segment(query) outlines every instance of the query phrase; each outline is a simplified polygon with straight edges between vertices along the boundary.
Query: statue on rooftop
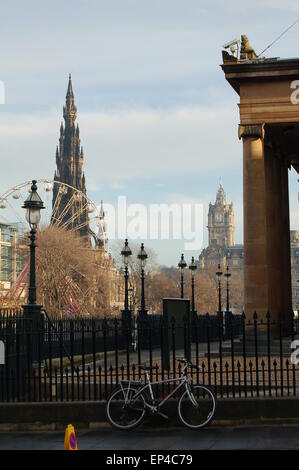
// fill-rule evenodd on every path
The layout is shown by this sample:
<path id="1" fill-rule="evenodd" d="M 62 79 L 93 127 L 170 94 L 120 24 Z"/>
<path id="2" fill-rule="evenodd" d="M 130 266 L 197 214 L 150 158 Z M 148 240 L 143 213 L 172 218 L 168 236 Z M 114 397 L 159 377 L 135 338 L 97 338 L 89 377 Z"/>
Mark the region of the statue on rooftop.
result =
<path id="1" fill-rule="evenodd" d="M 251 45 L 246 35 L 241 35 L 241 41 L 236 39 L 225 44 L 222 51 L 223 63 L 237 63 L 240 61 L 245 61 L 253 59 L 257 59 L 258 57 Z M 231 50 L 229 53 L 227 49 Z M 242 46 L 239 48 L 240 44 Z"/>
<path id="2" fill-rule="evenodd" d="M 257 58 L 257 55 L 251 45 L 246 35 L 241 35 L 241 43 L 240 60 L 244 60 Z"/>

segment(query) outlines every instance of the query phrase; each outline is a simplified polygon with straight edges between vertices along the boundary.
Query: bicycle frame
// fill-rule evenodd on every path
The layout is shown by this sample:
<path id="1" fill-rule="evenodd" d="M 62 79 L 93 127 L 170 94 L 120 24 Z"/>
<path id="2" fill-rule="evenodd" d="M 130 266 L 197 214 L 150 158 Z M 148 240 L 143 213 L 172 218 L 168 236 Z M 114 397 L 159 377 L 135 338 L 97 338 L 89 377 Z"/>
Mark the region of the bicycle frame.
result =
<path id="1" fill-rule="evenodd" d="M 136 393 L 133 398 L 133 403 L 137 400 L 138 396 L 140 396 L 145 390 L 149 389 L 150 394 L 152 402 L 152 405 L 146 402 L 143 404 L 153 412 L 157 412 L 178 390 L 184 386 L 192 403 L 197 407 L 197 402 L 194 400 L 193 395 L 190 391 L 190 387 L 188 381 L 187 375 L 185 372 L 187 368 L 186 366 L 183 371 L 185 376 L 181 377 L 175 377 L 171 379 L 150 382 L 148 371 L 146 371 L 146 384 L 142 387 L 136 391 Z M 152 386 L 162 384 L 174 383 L 176 382 L 180 382 L 157 406 L 155 403 L 155 398 L 153 393 Z M 131 384 L 133 386 L 137 384 L 140 385 L 140 382 L 125 381 L 121 381 L 120 385 L 124 394 L 125 404 L 129 403 L 128 402 L 128 398 Z M 126 395 L 126 397 L 124 392 L 123 384 L 128 384 L 128 389 Z"/>

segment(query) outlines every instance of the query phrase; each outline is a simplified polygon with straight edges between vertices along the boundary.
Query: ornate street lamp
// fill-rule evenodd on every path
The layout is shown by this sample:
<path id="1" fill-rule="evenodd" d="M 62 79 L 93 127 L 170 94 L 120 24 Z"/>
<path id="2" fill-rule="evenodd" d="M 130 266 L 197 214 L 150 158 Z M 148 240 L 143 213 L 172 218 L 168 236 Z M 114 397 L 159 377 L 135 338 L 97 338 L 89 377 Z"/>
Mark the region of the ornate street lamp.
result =
<path id="1" fill-rule="evenodd" d="M 24 318 L 30 320 L 30 324 L 26 325 L 30 328 L 32 345 L 32 363 L 34 367 L 37 365 L 38 351 L 38 340 L 41 328 L 41 322 L 42 318 L 41 313 L 41 305 L 36 304 L 36 268 L 35 253 L 36 243 L 35 245 L 37 227 L 40 221 L 41 216 L 40 211 L 45 208 L 43 202 L 37 192 L 36 180 L 32 180 L 32 184 L 30 194 L 24 203 L 23 208 L 26 209 L 26 219 L 30 227 L 30 233 L 29 237 L 30 241 L 30 274 L 29 285 L 28 304 L 23 305 L 24 313 Z"/>
<path id="2" fill-rule="evenodd" d="M 132 254 L 132 252 L 128 244 L 128 239 L 126 239 L 123 247 L 121 251 L 122 258 L 124 270 L 125 290 L 124 309 L 124 313 L 128 313 L 130 309 L 129 308 L 128 287 L 128 283 L 129 275 L 128 270 L 129 260 Z"/>
<path id="3" fill-rule="evenodd" d="M 221 292 L 221 279 L 223 272 L 222 274 L 221 268 L 219 263 L 218 266 L 218 270 L 216 273 L 216 275 L 218 279 L 218 313 L 220 317 L 222 314 L 222 309 Z"/>
<path id="4" fill-rule="evenodd" d="M 30 245 L 30 280 L 29 285 L 28 306 L 36 305 L 36 275 L 35 254 L 35 250 L 36 246 L 35 244 L 37 227 L 40 221 L 41 216 L 40 211 L 45 208 L 43 202 L 37 192 L 36 180 L 32 181 L 31 191 L 28 197 L 24 203 L 23 208 L 26 209 L 26 220 L 29 224 L 30 228 L 30 234 L 29 238 L 31 242 Z"/>
<path id="5" fill-rule="evenodd" d="M 194 257 L 192 257 L 191 264 L 190 262 L 189 269 L 191 273 L 191 282 L 192 296 L 192 300 L 191 309 L 193 315 L 195 312 L 195 306 L 194 287 L 194 283 L 195 271 L 197 270 L 197 266 L 195 262 Z"/>
<path id="6" fill-rule="evenodd" d="M 129 310 L 134 314 L 133 300 L 134 290 L 132 286 L 131 285 L 128 289 L 129 301 Z"/>
<path id="7" fill-rule="evenodd" d="M 226 273 L 224 274 L 226 278 L 226 312 L 228 313 L 230 310 L 230 297 L 229 299 L 230 293 L 230 280 L 231 274 L 229 270 L 229 266 L 227 264 Z"/>
<path id="8" fill-rule="evenodd" d="M 129 309 L 131 313 L 132 323 L 132 343 L 134 351 L 136 351 L 137 345 L 137 333 L 136 322 L 134 304 L 133 298 L 134 296 L 134 289 L 132 285 L 130 285 L 128 289 L 129 303 Z"/>
<path id="9" fill-rule="evenodd" d="M 144 276 L 144 271 L 146 263 L 148 256 L 144 248 L 144 244 L 142 243 L 141 243 L 141 247 L 139 252 L 137 256 L 140 262 L 141 274 L 141 303 L 140 307 L 139 314 L 146 315 L 147 311 L 145 307 L 145 295 L 144 280 L 145 274 Z"/>
<path id="10" fill-rule="evenodd" d="M 181 279 L 180 283 L 181 289 L 181 297 L 183 300 L 184 296 L 184 270 L 187 266 L 187 264 L 184 258 L 184 254 L 182 254 L 181 257 L 180 262 L 179 260 L 178 267 L 180 268 L 181 274 Z"/>
<path id="11" fill-rule="evenodd" d="M 125 293 L 124 304 L 124 310 L 122 310 L 122 324 L 123 334 L 127 341 L 127 346 L 129 346 L 129 342 L 131 342 L 132 338 L 132 316 L 131 312 L 129 308 L 128 285 L 129 275 L 128 264 L 129 266 L 129 260 L 132 254 L 132 252 L 128 244 L 128 239 L 125 239 L 124 245 L 121 251 L 123 265 L 124 271 Z"/>

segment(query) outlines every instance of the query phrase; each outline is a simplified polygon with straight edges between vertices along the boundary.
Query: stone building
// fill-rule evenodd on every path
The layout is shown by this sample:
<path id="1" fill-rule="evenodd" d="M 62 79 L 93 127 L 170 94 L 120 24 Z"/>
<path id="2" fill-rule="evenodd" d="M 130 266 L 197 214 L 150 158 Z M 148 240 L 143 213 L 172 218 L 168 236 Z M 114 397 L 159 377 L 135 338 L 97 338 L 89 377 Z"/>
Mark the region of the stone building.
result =
<path id="1" fill-rule="evenodd" d="M 209 245 L 217 244 L 219 246 L 223 247 L 232 246 L 234 243 L 234 216 L 233 203 L 228 204 L 226 200 L 226 195 L 223 188 L 221 183 L 217 192 L 215 204 L 209 203 L 208 223 Z"/>
<path id="2" fill-rule="evenodd" d="M 199 265 L 200 269 L 204 269 L 208 267 L 214 266 L 216 272 L 216 269 L 219 262 L 223 268 L 228 264 L 233 271 L 237 271 L 242 272 L 243 268 L 243 245 L 234 245 L 234 232 L 235 228 L 234 223 L 234 212 L 233 203 L 228 203 L 226 199 L 226 195 L 221 183 L 216 194 L 215 204 L 209 203 L 208 222 L 208 246 L 201 253 L 199 257 Z"/>
<path id="3" fill-rule="evenodd" d="M 99 292 L 103 292 L 103 300 L 110 311 L 122 309 L 124 296 L 123 287 L 123 278 L 120 272 L 116 267 L 115 262 L 108 250 L 108 240 L 104 209 L 102 200 L 99 215 L 99 230 L 97 234 L 92 231 L 89 225 L 88 206 L 81 206 L 80 193 L 86 194 L 86 183 L 83 169 L 84 155 L 80 140 L 79 126 L 75 124 L 77 113 L 77 109 L 75 105 L 71 76 L 69 75 L 65 106 L 63 108 L 63 115 L 65 124 L 61 123 L 60 132 L 59 145 L 56 150 L 56 164 L 57 168 L 54 176 L 54 180 L 60 182 L 78 189 L 78 200 L 76 204 L 72 203 L 69 210 L 65 211 L 70 199 L 74 194 L 73 190 L 63 194 L 57 194 L 60 189 L 58 184 L 53 186 L 53 209 L 55 206 L 55 218 L 62 220 L 62 224 L 73 219 L 72 223 L 67 224 L 68 229 L 78 227 L 77 233 L 82 237 L 86 238 L 93 250 L 94 260 L 98 270 L 105 274 L 105 289 L 101 286 L 97 286 Z M 52 223 L 55 223 L 53 216 L 54 211 L 52 211 Z M 75 217 L 77 210 L 80 215 Z M 92 238 L 95 243 L 90 243 Z"/>
<path id="4" fill-rule="evenodd" d="M 299 155 L 298 150 L 299 128 L 299 107 L 295 106 L 297 90 L 292 91 L 298 80 L 299 58 L 290 58 L 266 57 L 255 53 L 246 36 L 242 35 L 241 54 L 231 54 L 224 49 L 222 68 L 225 78 L 237 95 L 237 103 L 239 114 L 238 137 L 242 141 L 243 161 L 244 273 L 244 303 L 247 316 L 251 320 L 256 310 L 264 322 L 269 311 L 273 320 L 284 319 L 283 334 L 291 334 L 292 305 L 290 239 L 289 174 L 291 167 L 299 174 Z"/>
<path id="5" fill-rule="evenodd" d="M 216 272 L 219 264 L 223 273 L 228 265 L 230 267 L 231 277 L 231 284 L 233 287 L 234 294 L 231 298 L 230 306 L 233 313 L 235 312 L 239 313 L 243 308 L 243 268 L 244 264 L 243 257 L 243 245 L 239 244 L 234 244 L 234 212 L 233 203 L 228 203 L 225 192 L 221 184 L 216 194 L 215 204 L 209 203 L 208 222 L 208 245 L 201 253 L 199 257 L 199 268 L 201 272 L 207 272 L 211 277 L 216 276 Z"/>
<path id="6" fill-rule="evenodd" d="M 228 204 L 226 200 L 226 196 L 221 184 L 217 192 L 215 204 L 210 203 L 208 217 L 209 244 L 201 253 L 199 257 L 199 268 L 203 270 L 213 266 L 216 271 L 219 262 L 223 270 L 229 265 L 232 275 L 240 275 L 243 280 L 244 266 L 244 246 L 241 244 L 234 244 L 234 219 L 233 204 Z M 292 290 L 292 307 L 295 312 L 299 312 L 299 231 L 293 230 L 290 233 L 291 268 Z"/>
<path id="7" fill-rule="evenodd" d="M 59 145 L 56 149 L 56 163 L 57 167 L 54 177 L 54 181 L 62 182 L 79 190 L 78 194 L 78 198 L 65 213 L 63 212 L 73 194 L 72 190 L 68 191 L 64 188 L 59 187 L 59 185 L 54 185 L 53 190 L 53 209 L 55 206 L 55 218 L 62 218 L 62 223 L 73 220 L 68 226 L 73 229 L 75 226 L 80 227 L 80 235 L 89 238 L 88 209 L 84 201 L 80 200 L 80 191 L 86 196 L 86 191 L 85 176 L 83 170 L 83 162 L 84 158 L 83 149 L 80 142 L 79 126 L 75 124 L 77 113 L 77 109 L 75 105 L 71 78 L 70 74 L 66 97 L 66 102 L 63 108 L 63 115 L 65 124 L 61 123 L 60 132 Z M 67 192 L 61 194 L 58 193 L 63 189 Z M 55 223 L 55 221 L 52 212 L 52 222 Z"/>
<path id="8" fill-rule="evenodd" d="M 236 244 L 226 248 L 226 253 L 225 251 L 226 259 L 226 263 L 230 268 L 231 271 L 239 271 L 243 273 L 244 261 L 244 248 L 243 244 Z"/>
<path id="9" fill-rule="evenodd" d="M 0 225 L 0 291 L 1 305 L 6 306 L 14 306 L 9 304 L 14 291 L 15 297 L 19 296 L 23 298 L 25 293 L 22 288 L 18 289 L 17 282 L 21 274 L 28 257 L 28 249 L 27 242 L 24 242 L 24 234 L 18 223 L 8 224 L 1 222 Z"/>

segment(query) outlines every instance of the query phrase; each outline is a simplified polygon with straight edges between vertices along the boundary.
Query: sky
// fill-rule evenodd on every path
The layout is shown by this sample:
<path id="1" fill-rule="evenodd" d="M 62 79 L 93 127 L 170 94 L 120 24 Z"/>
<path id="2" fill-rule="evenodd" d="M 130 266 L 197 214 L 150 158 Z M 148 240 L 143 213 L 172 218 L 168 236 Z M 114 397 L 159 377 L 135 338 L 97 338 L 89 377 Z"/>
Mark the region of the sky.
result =
<path id="1" fill-rule="evenodd" d="M 222 44 L 245 33 L 258 54 L 299 16 L 299 4 L 294 0 L 207 1 L 195 0 L 69 0 L 48 2 L 12 0 L 1 4 L 0 54 L 1 60 L 0 79 L 5 85 L 5 104 L 0 105 L 0 195 L 17 184 L 34 178 L 52 179 L 55 169 L 55 154 L 69 74 L 71 73 L 82 143 L 85 157 L 84 164 L 88 195 L 95 203 L 116 204 L 118 196 L 126 196 L 128 204 L 193 203 L 203 204 L 204 227 L 207 221 L 208 203 L 214 201 L 220 178 L 229 202 L 233 200 L 235 209 L 235 243 L 243 242 L 242 213 L 242 145 L 237 136 L 238 116 L 238 96 L 226 81 L 220 67 Z M 299 23 L 266 52 L 267 57 L 298 57 Z M 176 264 L 183 249 L 183 241 L 149 241 L 145 244 L 156 250 L 159 263 L 169 265 Z M 299 228 L 297 176 L 290 171 L 290 203 L 291 229 Z M 198 249 L 186 253 L 186 258 L 200 253 Z M 205 227 L 202 248 L 207 244 L 207 231 Z"/>

